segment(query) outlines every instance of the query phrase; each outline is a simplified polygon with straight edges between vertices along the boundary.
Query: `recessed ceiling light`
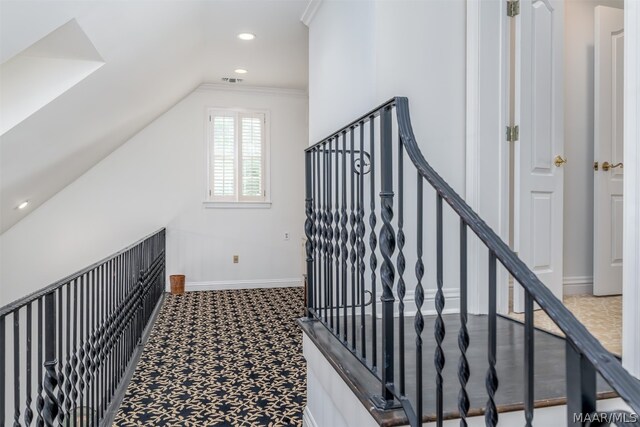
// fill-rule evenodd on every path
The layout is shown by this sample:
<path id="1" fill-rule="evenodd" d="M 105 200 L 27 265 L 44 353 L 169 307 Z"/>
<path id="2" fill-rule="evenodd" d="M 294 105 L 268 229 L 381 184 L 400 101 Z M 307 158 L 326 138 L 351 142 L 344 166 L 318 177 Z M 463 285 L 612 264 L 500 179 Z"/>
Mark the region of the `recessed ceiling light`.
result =
<path id="1" fill-rule="evenodd" d="M 242 40 L 246 40 L 247 41 L 255 39 L 255 34 L 249 33 L 239 33 L 237 37 Z"/>
<path id="2" fill-rule="evenodd" d="M 244 69 L 238 68 L 240 69 L 234 69 L 235 73 L 242 74 L 246 74 L 248 70 Z"/>
<path id="3" fill-rule="evenodd" d="M 24 201 L 18 205 L 18 209 L 23 209 L 27 207 L 29 203 L 29 201 Z"/>

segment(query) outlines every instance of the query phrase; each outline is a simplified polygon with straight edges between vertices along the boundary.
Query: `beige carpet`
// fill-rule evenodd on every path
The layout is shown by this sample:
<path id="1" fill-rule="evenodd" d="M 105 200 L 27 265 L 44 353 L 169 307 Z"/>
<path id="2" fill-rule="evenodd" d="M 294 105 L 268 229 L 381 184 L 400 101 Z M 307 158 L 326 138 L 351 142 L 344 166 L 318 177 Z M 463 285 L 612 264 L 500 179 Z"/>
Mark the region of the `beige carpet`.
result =
<path id="1" fill-rule="evenodd" d="M 576 295 L 574 296 L 566 296 L 563 301 L 565 305 L 608 350 L 617 355 L 621 355 L 622 349 L 621 339 L 622 325 L 622 296 L 600 297 L 588 295 Z M 536 327 L 555 333 L 563 335 L 551 319 L 541 310 L 537 310 L 534 315 L 534 323 Z M 511 317 L 524 322 L 524 313 L 510 313 Z"/>

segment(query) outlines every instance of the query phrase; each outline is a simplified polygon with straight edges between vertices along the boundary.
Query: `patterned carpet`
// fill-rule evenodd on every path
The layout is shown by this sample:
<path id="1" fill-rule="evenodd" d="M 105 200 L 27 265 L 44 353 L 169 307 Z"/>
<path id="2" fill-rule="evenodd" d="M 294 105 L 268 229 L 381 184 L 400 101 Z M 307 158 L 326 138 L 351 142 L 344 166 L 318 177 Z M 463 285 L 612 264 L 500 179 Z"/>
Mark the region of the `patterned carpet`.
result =
<path id="1" fill-rule="evenodd" d="M 622 296 L 601 297 L 589 295 L 564 296 L 563 301 L 565 305 L 603 345 L 609 351 L 619 356 L 622 352 L 621 334 L 622 330 Z M 561 331 L 549 317 L 541 310 L 536 310 L 534 314 L 534 325 L 539 328 L 562 335 Z M 524 313 L 510 313 L 509 316 L 524 322 Z"/>
<path id="2" fill-rule="evenodd" d="M 268 289 L 192 292 L 179 296 L 167 296 L 149 340 L 144 350 L 114 423 L 118 426 L 300 426 L 306 398 L 306 365 L 302 352 L 302 335 L 294 320 L 303 315 L 303 288 Z"/>

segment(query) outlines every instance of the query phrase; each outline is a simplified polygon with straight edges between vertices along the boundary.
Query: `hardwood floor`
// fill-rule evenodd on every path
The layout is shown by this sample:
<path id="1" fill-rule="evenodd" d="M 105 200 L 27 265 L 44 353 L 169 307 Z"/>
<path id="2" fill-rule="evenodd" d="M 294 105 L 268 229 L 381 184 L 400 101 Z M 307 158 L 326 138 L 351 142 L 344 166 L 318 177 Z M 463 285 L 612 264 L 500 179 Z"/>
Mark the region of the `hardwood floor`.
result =
<path id="1" fill-rule="evenodd" d="M 358 397 L 381 424 L 388 426 L 406 424 L 403 410 L 380 411 L 371 406 L 369 399 L 380 392 L 380 383 L 370 371 L 366 368 L 318 321 L 300 321 L 301 326 L 325 355 Z M 499 317 L 497 323 L 497 370 L 499 382 L 496 400 L 500 412 L 523 409 L 524 389 L 524 327 L 519 323 L 507 318 Z M 537 329 L 535 335 L 535 407 L 565 404 L 565 339 Z M 467 387 L 471 405 L 470 415 L 478 415 L 482 413 L 487 400 L 485 377 L 488 365 L 487 358 L 487 316 L 470 315 L 468 323 L 470 343 L 467 353 L 471 373 Z M 459 315 L 444 315 L 446 331 L 443 347 L 446 361 L 443 373 L 444 383 L 444 405 L 445 419 L 458 418 L 458 395 L 460 388 L 458 380 L 458 363 L 460 355 L 457 340 L 459 325 Z M 425 326 L 423 334 L 423 392 L 424 422 L 433 421 L 435 414 L 435 370 L 433 359 L 436 344 L 433 334 L 435 316 L 425 316 Z M 416 396 L 414 379 L 416 375 L 415 350 L 415 335 L 412 316 L 405 321 L 405 335 L 406 391 L 408 396 Z M 613 397 L 614 393 L 602 379 L 598 378 L 599 397 Z M 396 368 L 396 385 L 400 373 Z M 364 320 L 370 325 L 371 316 Z M 396 339 L 396 361 L 398 356 Z"/>

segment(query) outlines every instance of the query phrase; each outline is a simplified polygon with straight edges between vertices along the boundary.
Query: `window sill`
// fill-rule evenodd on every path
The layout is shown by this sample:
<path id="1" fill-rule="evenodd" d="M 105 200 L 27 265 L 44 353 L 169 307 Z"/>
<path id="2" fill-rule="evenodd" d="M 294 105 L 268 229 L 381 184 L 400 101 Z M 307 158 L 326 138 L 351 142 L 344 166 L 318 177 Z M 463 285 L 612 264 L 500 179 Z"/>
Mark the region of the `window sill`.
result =
<path id="1" fill-rule="evenodd" d="M 272 204 L 270 201 L 260 202 L 225 202 L 207 201 L 203 201 L 203 207 L 209 209 L 270 209 Z"/>

